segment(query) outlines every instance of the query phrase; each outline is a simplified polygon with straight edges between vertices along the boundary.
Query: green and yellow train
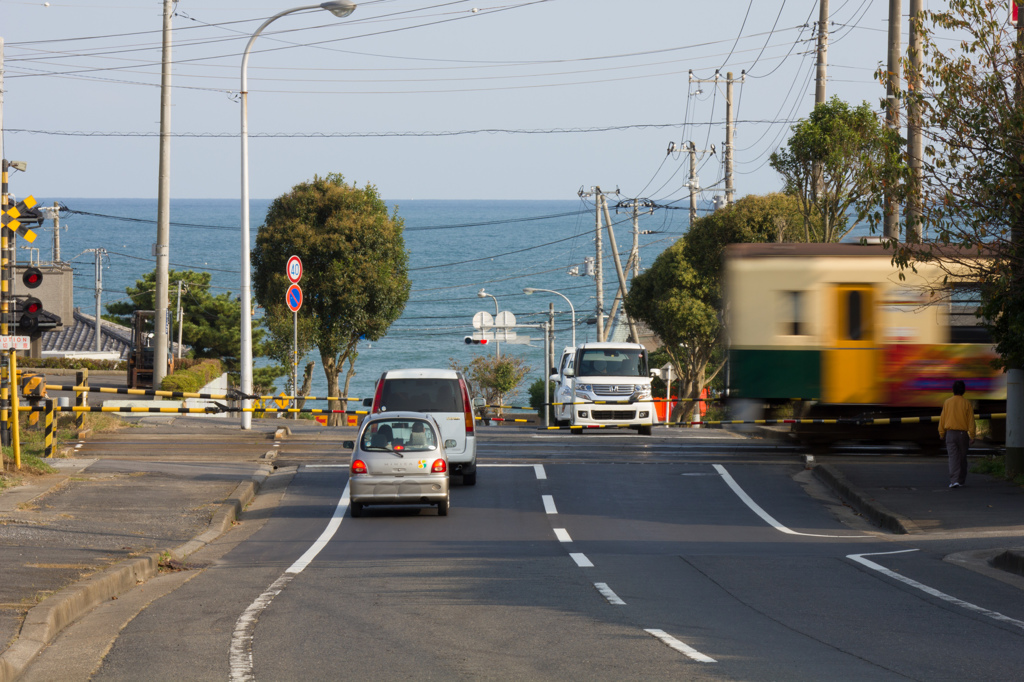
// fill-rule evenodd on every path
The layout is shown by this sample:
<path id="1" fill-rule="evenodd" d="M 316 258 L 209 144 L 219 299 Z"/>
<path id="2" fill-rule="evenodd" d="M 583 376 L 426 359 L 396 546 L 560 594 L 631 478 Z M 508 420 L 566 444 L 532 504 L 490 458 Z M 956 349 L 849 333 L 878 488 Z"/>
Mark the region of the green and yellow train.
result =
<path id="1" fill-rule="evenodd" d="M 725 255 L 726 316 L 729 336 L 729 396 L 737 401 L 743 418 L 753 418 L 766 405 L 800 400 L 803 418 L 869 418 L 937 415 L 955 379 L 963 379 L 978 412 L 1005 412 L 1006 374 L 991 365 L 996 355 L 987 331 L 975 315 L 980 297 L 968 277 L 949 276 L 936 264 L 921 264 L 902 273 L 891 263 L 892 253 L 878 244 L 730 244 Z M 883 426 L 811 425 L 797 427 L 803 440 L 814 446 L 849 439 L 919 442 L 926 450 L 941 446 L 934 423 Z M 1003 423 L 993 422 L 992 439 L 1001 441 Z"/>

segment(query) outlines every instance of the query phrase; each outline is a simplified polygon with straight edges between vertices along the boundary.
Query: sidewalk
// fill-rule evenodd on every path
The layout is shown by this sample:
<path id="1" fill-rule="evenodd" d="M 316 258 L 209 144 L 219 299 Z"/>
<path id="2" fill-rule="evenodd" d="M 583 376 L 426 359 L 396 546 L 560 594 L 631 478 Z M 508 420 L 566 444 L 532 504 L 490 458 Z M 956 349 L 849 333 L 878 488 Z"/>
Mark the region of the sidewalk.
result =
<path id="1" fill-rule="evenodd" d="M 60 472 L 42 477 L 29 484 L 0 493 L 0 657 L 0 682 L 12 681 L 62 628 L 99 603 L 112 598 L 158 573 L 161 563 L 183 558 L 229 529 L 238 512 L 247 504 L 271 469 L 266 465 L 242 462 L 201 464 L 72 459 L 54 461 Z"/>

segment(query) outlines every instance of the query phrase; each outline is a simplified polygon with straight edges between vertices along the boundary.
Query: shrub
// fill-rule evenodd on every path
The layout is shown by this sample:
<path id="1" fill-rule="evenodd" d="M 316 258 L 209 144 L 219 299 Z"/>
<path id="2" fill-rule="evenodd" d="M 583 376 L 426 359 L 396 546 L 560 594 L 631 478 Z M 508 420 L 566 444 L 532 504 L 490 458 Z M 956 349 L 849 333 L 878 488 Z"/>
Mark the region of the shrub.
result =
<path id="1" fill-rule="evenodd" d="M 205 385 L 221 375 L 223 371 L 220 360 L 214 359 L 206 359 L 195 363 L 185 369 L 177 370 L 164 378 L 161 384 L 161 390 L 195 393 L 199 391 Z"/>

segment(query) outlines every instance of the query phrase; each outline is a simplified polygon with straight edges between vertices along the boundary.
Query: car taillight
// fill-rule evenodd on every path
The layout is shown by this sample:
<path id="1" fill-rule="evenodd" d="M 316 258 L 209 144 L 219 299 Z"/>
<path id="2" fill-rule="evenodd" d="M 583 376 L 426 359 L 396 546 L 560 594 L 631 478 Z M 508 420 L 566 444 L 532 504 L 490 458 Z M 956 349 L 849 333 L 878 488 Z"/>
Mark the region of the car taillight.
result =
<path id="1" fill-rule="evenodd" d="M 371 408 L 371 413 L 375 413 L 378 412 L 381 404 L 385 380 L 386 373 L 383 373 L 377 384 L 373 401 Z"/>
<path id="2" fill-rule="evenodd" d="M 367 469 L 366 464 L 361 460 L 356 460 L 352 462 L 350 474 L 367 474 Z"/>
<path id="3" fill-rule="evenodd" d="M 467 436 L 475 434 L 475 424 L 474 417 L 467 386 L 464 380 L 460 376 L 459 381 L 462 394 L 464 408 L 465 424 L 465 432 Z"/>
<path id="4" fill-rule="evenodd" d="M 432 466 L 431 473 L 442 473 L 446 472 L 447 468 L 446 461 L 442 459 L 436 459 Z"/>

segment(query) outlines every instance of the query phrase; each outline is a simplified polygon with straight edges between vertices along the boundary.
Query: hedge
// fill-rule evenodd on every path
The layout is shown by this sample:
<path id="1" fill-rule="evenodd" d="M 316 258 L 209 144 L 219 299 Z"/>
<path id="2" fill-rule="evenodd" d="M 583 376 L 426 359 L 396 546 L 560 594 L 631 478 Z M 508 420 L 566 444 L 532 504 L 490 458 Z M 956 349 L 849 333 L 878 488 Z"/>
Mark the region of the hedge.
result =
<path id="1" fill-rule="evenodd" d="M 220 360 L 214 359 L 206 359 L 187 368 L 177 370 L 163 379 L 161 389 L 170 391 L 191 392 L 198 392 L 204 386 L 220 376 L 223 372 Z"/>

